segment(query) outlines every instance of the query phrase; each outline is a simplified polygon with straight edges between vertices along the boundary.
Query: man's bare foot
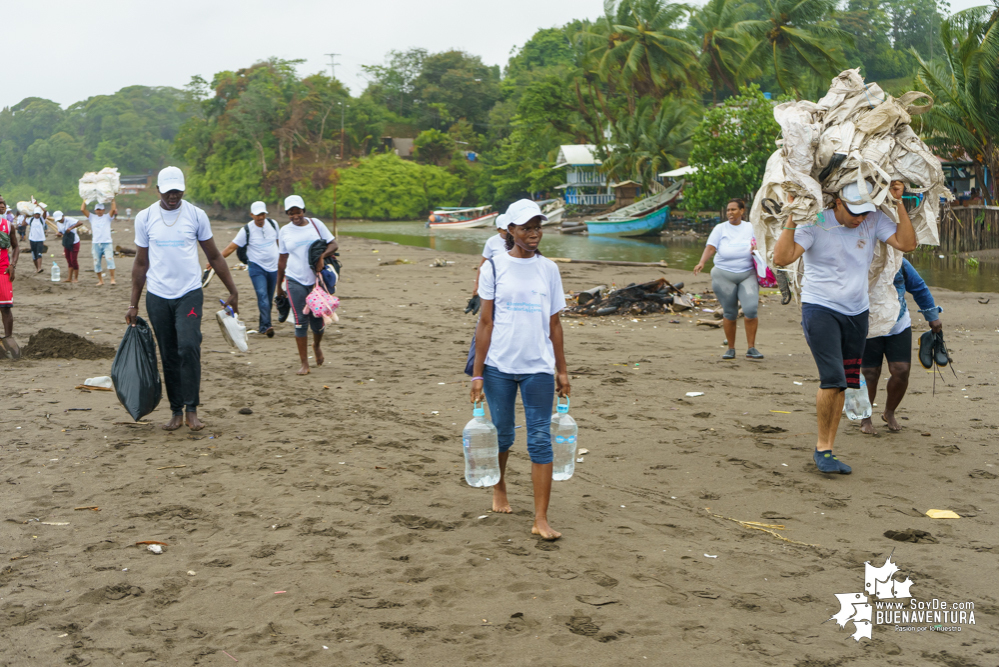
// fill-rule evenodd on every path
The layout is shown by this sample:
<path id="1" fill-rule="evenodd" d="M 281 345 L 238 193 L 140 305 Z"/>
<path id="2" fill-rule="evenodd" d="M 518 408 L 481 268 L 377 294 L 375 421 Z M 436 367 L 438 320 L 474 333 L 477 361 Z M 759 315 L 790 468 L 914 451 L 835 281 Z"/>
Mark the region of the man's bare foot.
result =
<path id="1" fill-rule="evenodd" d="M 173 431 L 178 429 L 184 424 L 184 419 L 182 415 L 173 415 L 168 423 L 161 426 L 162 430 Z"/>
<path id="2" fill-rule="evenodd" d="M 319 346 L 314 345 L 314 354 L 316 362 L 317 367 L 323 365 L 325 358 Z"/>
<path id="3" fill-rule="evenodd" d="M 186 412 L 186 423 L 190 430 L 194 431 L 198 431 L 204 428 L 204 424 L 200 421 L 196 413 L 197 412 Z"/>
<path id="4" fill-rule="evenodd" d="M 97 286 L 104 286 L 105 284 L 103 281 L 99 281 L 97 284 Z"/>
<path id="5" fill-rule="evenodd" d="M 301 376 L 306 375 L 310 373 L 310 369 L 307 361 L 303 363 L 301 367 L 296 374 Z"/>
<path id="6" fill-rule="evenodd" d="M 78 280 L 74 278 L 74 279 L 71 280 L 72 283 L 78 283 Z"/>
<path id="7" fill-rule="evenodd" d="M 882 421 L 887 423 L 889 430 L 893 432 L 897 432 L 901 431 L 901 426 L 895 418 L 894 413 L 889 414 L 886 410 L 881 416 Z"/>
<path id="8" fill-rule="evenodd" d="M 505 487 L 501 489 L 499 483 L 493 487 L 492 511 L 495 513 L 512 513 L 512 509 L 509 503 Z"/>
<path id="9" fill-rule="evenodd" d="M 62 281 L 61 282 L 65 283 L 69 283 L 73 281 L 69 278 L 68 278 Z"/>
<path id="10" fill-rule="evenodd" d="M 878 434 L 872 422 L 871 418 L 866 418 L 861 421 L 860 428 L 862 433 L 874 435 Z"/>
<path id="11" fill-rule="evenodd" d="M 116 281 L 113 278 L 110 282 L 110 285 L 117 285 Z"/>
<path id="12" fill-rule="evenodd" d="M 553 541 L 559 539 L 562 534 L 551 528 L 546 519 L 540 519 L 536 518 L 532 530 L 532 534 L 539 535 L 543 540 Z"/>

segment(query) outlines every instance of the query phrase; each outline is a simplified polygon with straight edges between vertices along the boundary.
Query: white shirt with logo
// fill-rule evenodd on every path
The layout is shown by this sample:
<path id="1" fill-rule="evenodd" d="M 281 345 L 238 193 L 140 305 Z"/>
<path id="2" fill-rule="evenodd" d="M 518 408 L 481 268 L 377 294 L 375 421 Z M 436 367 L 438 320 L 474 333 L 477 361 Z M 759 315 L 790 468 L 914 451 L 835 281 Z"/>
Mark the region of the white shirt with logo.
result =
<path id="1" fill-rule="evenodd" d="M 95 213 L 91 213 L 88 218 L 92 233 L 92 243 L 112 243 L 111 227 L 112 217 L 106 212 L 99 216 Z"/>
<path id="2" fill-rule="evenodd" d="M 754 236 L 752 225 L 744 220 L 738 226 L 726 221 L 715 226 L 709 236 L 707 244 L 715 247 L 717 252 L 713 260 L 714 266 L 733 273 L 741 273 L 753 270 L 754 266 L 752 259 L 752 240 Z"/>
<path id="3" fill-rule="evenodd" d="M 233 240 L 236 245 L 242 247 L 247 247 L 248 261 L 256 264 L 265 271 L 272 272 L 277 270 L 279 252 L 277 242 L 279 231 L 276 227 L 276 223 L 272 225 L 271 220 L 265 220 L 262 227 L 258 226 L 254 220 L 240 229 Z M 247 246 L 247 228 L 250 236 L 248 247 Z"/>
<path id="4" fill-rule="evenodd" d="M 39 218 L 31 217 L 29 220 L 29 241 L 39 241 L 44 242 L 46 239 L 45 233 L 46 225 L 44 218 Z"/>
<path id="5" fill-rule="evenodd" d="M 554 349 L 550 337 L 550 317 L 565 308 L 566 304 L 559 269 L 555 263 L 539 254 L 527 259 L 513 257 L 507 252 L 492 257 L 496 276 L 489 261 L 482 265 L 479 280 L 479 295 L 483 300 L 494 300 L 493 327 L 490 345 L 486 358 L 486 364 L 508 374 L 553 374 L 555 365 Z"/>
<path id="6" fill-rule="evenodd" d="M 288 255 L 285 272 L 285 276 L 305 286 L 311 286 L 316 282 L 315 268 L 309 262 L 309 248 L 313 243 L 321 238 L 328 243 L 335 238 L 322 221 L 312 218 L 308 218 L 309 222 L 302 226 L 288 224 L 281 228 L 279 235 L 279 253 Z"/>
<path id="7" fill-rule="evenodd" d="M 148 248 L 149 267 L 146 277 L 147 292 L 165 299 L 176 299 L 201 287 L 202 269 L 198 253 L 199 242 L 211 239 L 213 235 L 207 214 L 201 209 L 182 199 L 180 209 L 172 211 L 163 210 L 159 202 L 138 213 L 135 220 L 135 244 L 140 247 Z"/>

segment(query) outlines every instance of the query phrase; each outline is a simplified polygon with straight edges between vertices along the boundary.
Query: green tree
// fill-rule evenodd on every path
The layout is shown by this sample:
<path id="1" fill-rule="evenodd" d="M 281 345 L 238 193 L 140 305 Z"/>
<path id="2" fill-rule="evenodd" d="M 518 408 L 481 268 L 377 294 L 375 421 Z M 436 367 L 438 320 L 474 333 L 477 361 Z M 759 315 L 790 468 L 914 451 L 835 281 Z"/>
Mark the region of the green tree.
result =
<path id="1" fill-rule="evenodd" d="M 751 201 L 753 192 L 761 184 L 767 160 L 776 148 L 775 142 L 781 131 L 773 116 L 773 103 L 764 97 L 758 86 L 752 85 L 741 90 L 739 95 L 728 99 L 720 106 L 708 110 L 694 133 L 689 163 L 697 169 L 690 175 L 684 192 L 685 204 L 689 210 L 720 210 L 728 199 L 738 197 Z"/>
<path id="2" fill-rule="evenodd" d="M 500 96 L 498 68 L 490 68 L 483 63 L 480 57 L 453 50 L 427 56 L 423 61 L 421 73 L 413 83 L 415 96 L 420 105 L 423 126 L 439 128 L 450 126 L 452 121 L 463 118 L 477 126 L 484 126 L 490 109 Z"/>
<path id="3" fill-rule="evenodd" d="M 639 103 L 635 114 L 619 121 L 613 128 L 613 149 L 603 154 L 603 171 L 611 178 L 618 181 L 632 180 L 642 183 L 651 183 L 659 173 L 676 168 L 689 156 L 692 146 L 692 138 L 700 120 L 701 110 L 697 103 L 689 100 L 666 98 L 656 111 L 656 106 L 650 98 L 642 98 Z"/>
<path id="4" fill-rule="evenodd" d="M 719 93 L 735 94 L 740 87 L 761 74 L 759 67 L 746 59 L 754 43 L 745 30 L 747 21 L 753 18 L 757 8 L 754 4 L 740 0 L 709 0 L 704 6 L 692 13 L 691 27 L 700 44 L 699 65 L 708 75 L 712 83 L 713 99 L 717 99 Z"/>
<path id="5" fill-rule="evenodd" d="M 752 20 L 745 23 L 742 30 L 756 41 L 748 56 L 748 60 L 772 71 L 779 86 L 786 92 L 792 92 L 799 96 L 808 85 L 810 77 L 829 78 L 839 73 L 845 66 L 841 45 L 853 46 L 853 38 L 849 33 L 836 26 L 830 17 L 836 6 L 836 0 L 764 0 L 763 10 L 764 18 Z"/>
<path id="6" fill-rule="evenodd" d="M 417 161 L 424 164 L 430 164 L 438 166 L 443 166 L 449 163 L 456 150 L 456 145 L 454 141 L 448 134 L 435 129 L 430 129 L 422 132 L 417 136 L 414 142 L 414 156 Z"/>
<path id="7" fill-rule="evenodd" d="M 852 64 L 862 63 L 867 80 L 879 80 L 899 78 L 910 74 L 914 71 L 916 63 L 906 50 L 894 48 L 891 39 L 891 18 L 888 13 L 889 6 L 877 0 L 848 0 L 846 7 L 836 18 L 838 25 L 854 37 L 854 46 L 845 48 L 845 59 Z"/>

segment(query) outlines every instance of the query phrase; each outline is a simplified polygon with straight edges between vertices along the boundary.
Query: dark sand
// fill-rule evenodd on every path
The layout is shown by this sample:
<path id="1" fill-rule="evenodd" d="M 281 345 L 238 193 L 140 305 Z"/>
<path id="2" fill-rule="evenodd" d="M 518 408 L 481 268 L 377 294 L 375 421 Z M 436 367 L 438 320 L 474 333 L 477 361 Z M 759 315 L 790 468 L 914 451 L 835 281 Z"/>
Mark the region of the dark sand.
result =
<path id="1" fill-rule="evenodd" d="M 463 363 L 475 319 L 462 313 L 478 259 L 344 237 L 341 322 L 327 334 L 325 366 L 299 378 L 291 325 L 279 324 L 276 338 L 251 337 L 249 354 L 231 354 L 210 314 L 223 289 L 217 280 L 205 296 L 201 433 L 117 424 L 131 420 L 112 393 L 74 390 L 86 377 L 109 374 L 111 359 L 0 360 L 0 509 L 0 665 L 230 665 L 466 665 L 997 665 L 998 586 L 997 296 L 935 290 L 958 370 L 936 379 L 917 365 L 900 415 L 905 430 L 869 438 L 844 418 L 836 448 L 855 474 L 825 477 L 813 468 L 815 369 L 799 328 L 797 308 L 766 299 L 758 344 L 767 360 L 722 362 L 722 334 L 682 316 L 566 321 L 566 344 L 581 446 L 590 450 L 572 480 L 555 484 L 550 519 L 565 537 L 553 544 L 531 537 L 531 488 L 522 430 L 510 461 L 513 516 L 491 515 L 489 493 L 464 483 L 459 432 L 471 415 Z M 49 326 L 116 347 L 123 330 L 131 259 L 118 259 L 118 287 L 96 288 L 85 242 L 80 285 L 51 284 L 23 258 L 15 289 L 18 340 Z M 840 610 L 835 593 L 863 592 L 865 560 L 879 566 L 891 551 L 919 600 L 974 601 L 977 624 L 956 632 L 898 632 L 884 625 L 859 644 L 828 618 Z M 655 279 L 659 270 L 562 265 L 567 290 Z M 243 317 L 252 329 L 257 314 L 248 275 L 238 271 Z M 713 515 L 786 526 L 788 542 Z M 933 542 L 897 542 L 885 531 L 927 530 Z M 665 271 L 694 290 L 709 287 L 709 277 Z M 959 520 L 932 520 L 921 514 L 930 508 L 957 510 Z M 162 556 L 133 545 L 146 539 L 168 543 Z M 166 397 L 149 419 L 158 425 L 170 417 Z M 445 269 L 427 266 L 435 256 L 456 262 Z M 223 246 L 236 229 L 216 230 Z M 378 266 L 401 257 L 414 263 Z"/>

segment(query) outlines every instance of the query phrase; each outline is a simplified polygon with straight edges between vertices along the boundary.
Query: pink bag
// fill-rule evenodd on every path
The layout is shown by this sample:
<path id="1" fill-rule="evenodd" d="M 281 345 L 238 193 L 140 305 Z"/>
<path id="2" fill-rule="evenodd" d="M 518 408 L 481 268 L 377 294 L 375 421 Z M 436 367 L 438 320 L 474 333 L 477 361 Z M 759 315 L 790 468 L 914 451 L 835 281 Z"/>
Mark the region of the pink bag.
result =
<path id="1" fill-rule="evenodd" d="M 761 287 L 772 288 L 777 286 L 776 278 L 763 257 L 761 252 L 757 248 L 755 237 L 751 243 L 752 250 L 751 254 L 757 275 L 758 282 Z"/>
<path id="2" fill-rule="evenodd" d="M 338 322 L 338 317 L 335 312 L 339 305 L 339 298 L 329 294 L 324 285 L 322 280 L 317 280 L 313 290 L 306 297 L 306 304 L 302 312 L 306 314 L 311 314 L 324 320 L 324 325 L 328 325 L 331 323 Z"/>

